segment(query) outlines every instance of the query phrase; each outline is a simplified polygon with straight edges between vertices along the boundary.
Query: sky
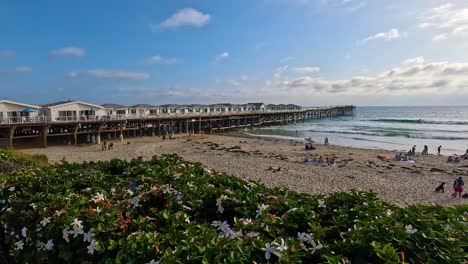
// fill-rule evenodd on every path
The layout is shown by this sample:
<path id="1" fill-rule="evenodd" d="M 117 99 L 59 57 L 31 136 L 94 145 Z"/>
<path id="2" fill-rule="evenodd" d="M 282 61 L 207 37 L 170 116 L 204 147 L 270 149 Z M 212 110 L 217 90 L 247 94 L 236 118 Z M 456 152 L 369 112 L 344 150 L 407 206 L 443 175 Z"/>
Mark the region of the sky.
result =
<path id="1" fill-rule="evenodd" d="M 305 106 L 352 104 L 359 105 L 468 105 L 468 1 L 403 0 L 172 0 L 54 1 L 0 0 L 0 98 L 32 104 L 41 104 L 65 100 L 79 100 L 97 104 L 114 103 L 129 105 L 140 103 L 158 104 L 177 103 L 183 104 L 228 102 L 233 103 L 261 102 L 268 103 L 293 103 Z"/>

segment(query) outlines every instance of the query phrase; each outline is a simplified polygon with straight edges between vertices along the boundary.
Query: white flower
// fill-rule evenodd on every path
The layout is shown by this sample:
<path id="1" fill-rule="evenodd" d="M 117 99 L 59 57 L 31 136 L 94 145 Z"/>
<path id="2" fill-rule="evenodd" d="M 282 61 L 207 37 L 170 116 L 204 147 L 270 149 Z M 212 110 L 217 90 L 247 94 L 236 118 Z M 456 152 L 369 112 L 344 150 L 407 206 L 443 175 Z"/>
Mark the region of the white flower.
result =
<path id="1" fill-rule="evenodd" d="M 243 218 L 239 219 L 241 220 L 243 225 L 245 226 L 250 224 L 252 223 L 252 219 L 250 218 Z"/>
<path id="2" fill-rule="evenodd" d="M 105 201 L 106 199 L 105 195 L 102 193 L 98 193 L 90 200 L 96 203 L 101 201 Z"/>
<path id="3" fill-rule="evenodd" d="M 140 199 L 138 198 L 140 197 L 135 197 L 131 199 L 131 203 L 134 209 L 135 208 L 139 206 L 138 203 Z"/>
<path id="4" fill-rule="evenodd" d="M 269 207 L 267 206 L 269 205 L 261 204 L 256 211 L 256 218 L 257 218 L 261 215 L 262 215 L 264 210 Z"/>
<path id="5" fill-rule="evenodd" d="M 319 203 L 319 207 L 324 208 L 326 208 L 325 201 L 323 200 L 319 200 L 318 203 Z"/>
<path id="6" fill-rule="evenodd" d="M 289 213 L 297 210 L 299 208 L 291 208 L 291 209 L 286 212 Z"/>
<path id="7" fill-rule="evenodd" d="M 217 211 L 217 212 L 222 214 L 224 212 L 224 208 L 221 203 L 221 198 L 217 198 L 219 199 L 216 199 L 216 205 L 218 206 Z"/>
<path id="8" fill-rule="evenodd" d="M 367 202 L 363 202 L 363 205 L 366 206 L 369 204 Z"/>
<path id="9" fill-rule="evenodd" d="M 113 186 L 111 189 L 111 194 L 114 195 L 116 194 L 116 190 Z"/>
<path id="10" fill-rule="evenodd" d="M 155 261 L 154 259 L 149 262 L 146 264 L 158 264 L 161 262 L 159 261 Z"/>
<path id="11" fill-rule="evenodd" d="M 23 240 L 21 240 L 15 243 L 15 250 L 23 250 L 24 243 Z"/>
<path id="12" fill-rule="evenodd" d="M 413 229 L 412 225 L 410 224 L 411 225 L 406 225 L 406 233 L 411 235 L 412 234 L 416 233 L 417 231 L 417 229 Z"/>
<path id="13" fill-rule="evenodd" d="M 88 233 L 84 233 L 84 237 L 83 241 L 86 242 L 91 242 L 91 241 L 95 235 L 95 233 L 93 233 L 90 231 L 86 232 Z"/>
<path id="14" fill-rule="evenodd" d="M 277 250 L 273 247 L 271 247 L 269 243 L 266 243 L 264 248 L 260 249 L 265 252 L 265 259 L 268 260 L 270 259 L 272 253 L 273 253 Z"/>
<path id="15" fill-rule="evenodd" d="M 279 244 L 275 242 L 271 243 L 277 246 L 276 249 L 279 251 L 285 251 L 289 248 L 288 247 L 285 243 L 283 238 L 281 238 L 281 244 Z"/>
<path id="16" fill-rule="evenodd" d="M 75 218 L 71 225 L 75 226 L 82 227 L 82 221 Z"/>
<path id="17" fill-rule="evenodd" d="M 390 216 L 394 213 L 393 212 L 391 209 L 387 209 L 386 211 L 386 215 L 389 216 Z"/>
<path id="18" fill-rule="evenodd" d="M 39 241 L 37 241 L 35 245 L 37 248 L 42 249 L 45 245 L 43 242 Z"/>
<path id="19" fill-rule="evenodd" d="M 51 238 L 50 241 L 49 239 L 45 245 L 45 249 L 49 251 L 53 249 L 54 245 L 53 241 Z"/>
<path id="20" fill-rule="evenodd" d="M 51 217 L 46 217 L 48 218 L 44 218 L 40 223 L 44 228 L 49 222 L 50 224 L 50 221 Z"/>
<path id="21" fill-rule="evenodd" d="M 24 227 L 23 227 L 21 231 L 22 236 L 25 237 L 27 236 L 27 232 L 28 228 Z"/>
<path id="22" fill-rule="evenodd" d="M 103 212 L 102 211 L 100 207 L 96 207 L 98 208 L 94 209 L 95 212 L 99 214 L 99 213 Z"/>
<path id="23" fill-rule="evenodd" d="M 75 225 L 73 226 L 73 230 L 69 231 L 69 234 L 74 236 L 72 237 L 75 238 L 79 235 L 84 233 L 83 228 L 83 226 L 79 226 Z"/>
<path id="24" fill-rule="evenodd" d="M 15 189 L 15 187 L 13 186 L 8 189 L 10 191 L 14 191 Z"/>
<path id="25" fill-rule="evenodd" d="M 261 233 L 250 231 L 252 232 L 248 232 L 246 235 L 252 238 L 258 237 L 260 234 Z"/>
<path id="26" fill-rule="evenodd" d="M 143 189 L 144 187 L 144 185 L 140 185 L 134 188 L 139 191 Z"/>
<path id="27" fill-rule="evenodd" d="M 318 242 L 317 243 L 312 239 L 310 242 L 310 243 L 312 247 L 311 250 L 312 248 L 314 253 L 315 251 L 323 248 L 323 245 Z"/>
<path id="28" fill-rule="evenodd" d="M 91 242 L 89 246 L 87 246 L 88 252 L 89 254 L 93 254 L 98 244 L 98 242 L 97 241 L 93 239 L 92 241 L 91 239 Z"/>
<path id="29" fill-rule="evenodd" d="M 68 241 L 67 242 L 71 241 L 69 239 L 69 233 L 70 235 L 69 231 L 69 228 L 68 227 L 64 229 L 63 232 L 63 236 L 62 236 L 64 240 Z"/>
<path id="30" fill-rule="evenodd" d="M 301 233 L 298 232 L 298 240 L 303 241 L 301 242 L 305 242 L 308 241 L 307 234 L 303 232 Z"/>

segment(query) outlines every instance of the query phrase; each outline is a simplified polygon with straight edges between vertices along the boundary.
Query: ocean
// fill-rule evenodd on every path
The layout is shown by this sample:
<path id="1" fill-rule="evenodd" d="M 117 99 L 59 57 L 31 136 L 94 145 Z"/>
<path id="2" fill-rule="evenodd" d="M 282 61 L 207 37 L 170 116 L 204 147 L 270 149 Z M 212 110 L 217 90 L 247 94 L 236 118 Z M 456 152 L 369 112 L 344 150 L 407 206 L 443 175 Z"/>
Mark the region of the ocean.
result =
<path id="1" fill-rule="evenodd" d="M 258 128 L 248 133 L 273 137 L 303 140 L 310 137 L 318 143 L 323 143 L 326 136 L 331 144 L 353 147 L 376 149 L 382 149 L 402 151 L 408 151 L 413 145 L 417 146 L 417 152 L 421 151 L 424 145 L 428 145 L 430 154 L 436 153 L 438 146 L 442 146 L 442 155 L 463 154 L 468 148 L 468 107 L 428 107 L 358 107 L 354 117 L 345 117 L 311 120 L 280 126 Z"/>

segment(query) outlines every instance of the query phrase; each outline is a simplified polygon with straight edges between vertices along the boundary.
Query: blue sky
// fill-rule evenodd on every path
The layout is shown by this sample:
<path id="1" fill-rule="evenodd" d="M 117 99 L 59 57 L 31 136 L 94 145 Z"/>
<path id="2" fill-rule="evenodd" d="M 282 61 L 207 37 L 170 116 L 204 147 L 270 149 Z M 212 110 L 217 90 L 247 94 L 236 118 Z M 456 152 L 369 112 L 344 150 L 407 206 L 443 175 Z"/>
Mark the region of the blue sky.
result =
<path id="1" fill-rule="evenodd" d="M 88 101 L 99 104 L 111 102 L 125 104 L 148 103 L 154 104 L 177 103 L 251 102 L 258 101 L 269 103 L 294 103 L 305 105 L 357 104 L 364 105 L 466 105 L 468 94 L 468 7 L 467 1 L 403 0 L 257 0 L 157 1 L 151 0 L 123 1 L 30 1 L 0 1 L 0 29 L 2 36 L 0 43 L 0 98 L 38 104 L 67 99 Z"/>

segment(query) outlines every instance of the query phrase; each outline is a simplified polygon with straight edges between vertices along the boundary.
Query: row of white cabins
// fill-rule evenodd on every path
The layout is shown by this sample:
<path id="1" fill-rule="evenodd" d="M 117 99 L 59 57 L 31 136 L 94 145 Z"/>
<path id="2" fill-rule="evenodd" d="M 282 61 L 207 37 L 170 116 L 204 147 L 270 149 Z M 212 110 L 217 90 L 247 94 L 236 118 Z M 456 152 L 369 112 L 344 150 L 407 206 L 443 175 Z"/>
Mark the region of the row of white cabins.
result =
<path id="1" fill-rule="evenodd" d="M 111 104 L 97 105 L 90 103 L 79 101 L 66 101 L 43 105 L 34 105 L 4 100 L 0 100 L 0 124 L 5 123 L 53 122 L 67 122 L 93 120 L 120 120 L 136 118 L 154 117 L 172 115 L 204 115 L 229 113 L 238 112 L 253 112 L 296 110 L 301 109 L 301 106 L 290 104 L 286 105 L 282 104 L 278 105 L 266 105 L 262 103 L 234 104 L 193 105 L 165 105 L 157 106 L 146 104 L 140 104 L 132 106 L 126 106 L 115 104 Z"/>

